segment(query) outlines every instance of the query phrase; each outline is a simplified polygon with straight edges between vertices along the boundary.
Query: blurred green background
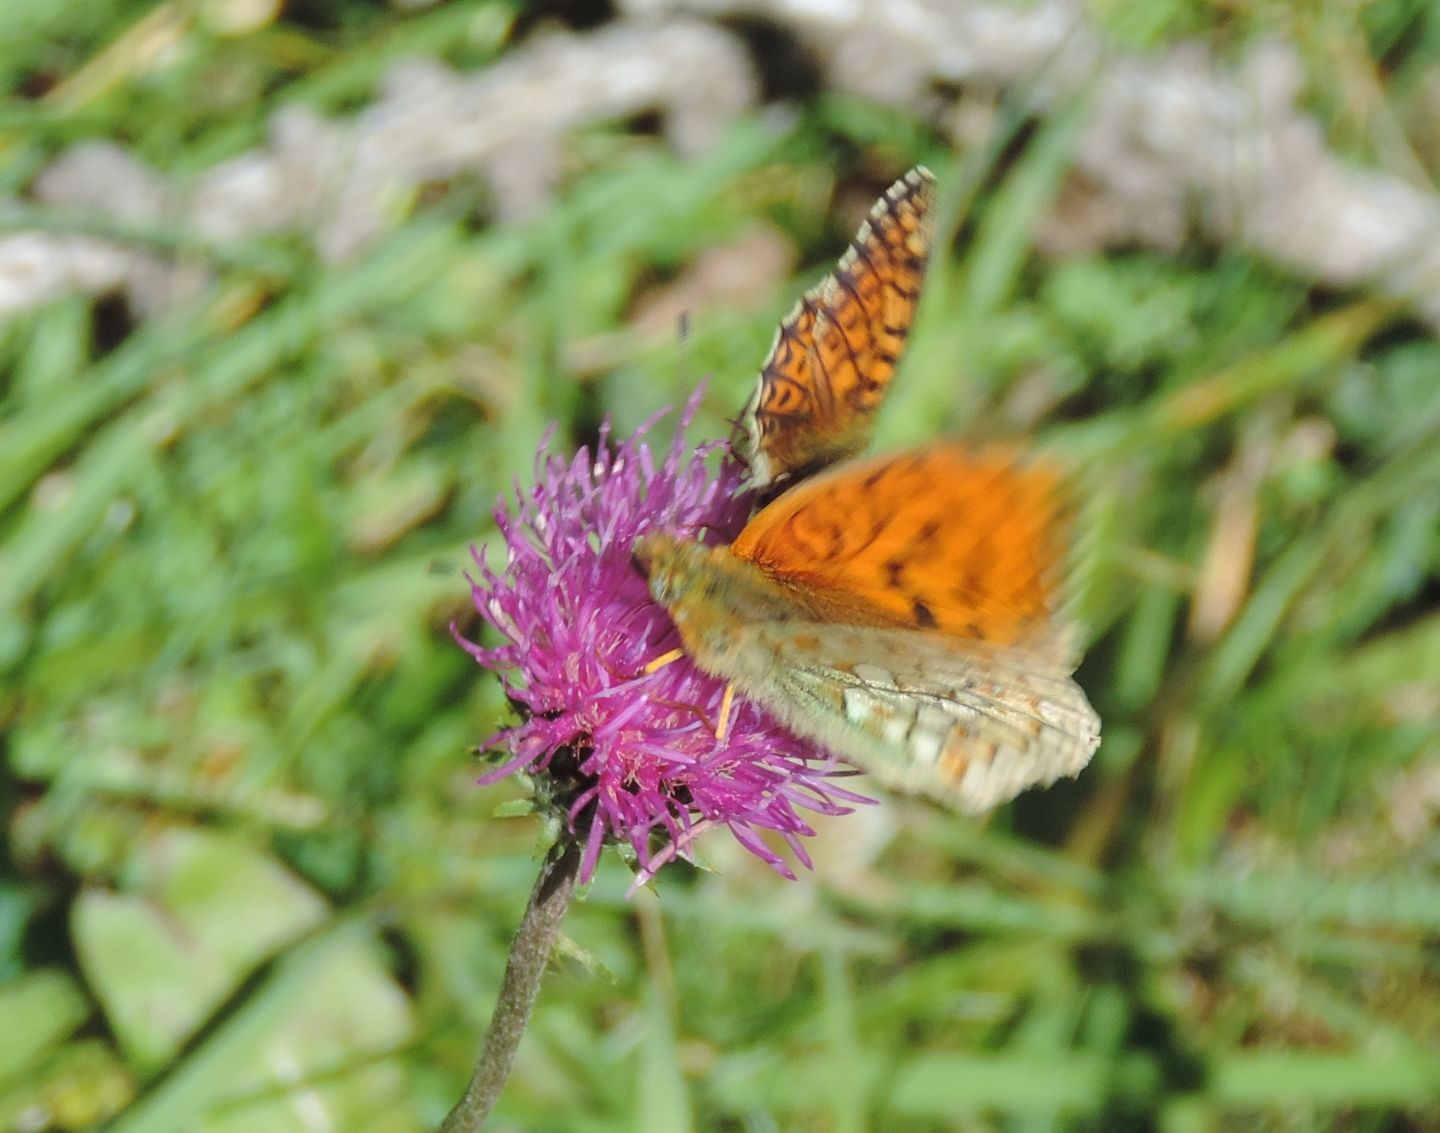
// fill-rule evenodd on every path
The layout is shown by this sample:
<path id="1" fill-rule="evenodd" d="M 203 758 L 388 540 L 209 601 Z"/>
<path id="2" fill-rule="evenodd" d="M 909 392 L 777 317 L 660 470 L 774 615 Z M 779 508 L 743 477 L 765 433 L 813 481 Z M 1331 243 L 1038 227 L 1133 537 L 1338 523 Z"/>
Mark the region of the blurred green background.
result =
<path id="1" fill-rule="evenodd" d="M 717 834 L 702 845 L 710 870 L 675 865 L 631 901 L 626 867 L 611 857 L 575 909 L 493 1128 L 524 1131 L 1440 1130 L 1440 269 L 1440 19 L 1431 3 L 768 4 L 756 2 L 563 4 L 207 0 L 10 2 L 0 23 L 0 454 L 0 649 L 4 841 L 0 859 L 0 1129 L 141 1133 L 433 1129 L 467 1080 L 543 840 L 537 818 L 499 814 L 521 786 L 476 787 L 473 745 L 507 718 L 498 686 L 452 643 L 450 621 L 470 631 L 466 547 L 493 540 L 493 500 L 529 470 L 548 421 L 569 449 L 612 414 L 621 432 L 711 377 L 698 437 L 721 435 L 746 395 L 779 316 L 830 265 L 873 198 L 916 160 L 939 176 L 943 243 L 880 440 L 1029 434 L 1076 456 L 1091 536 L 1082 592 L 1091 648 L 1078 676 L 1105 719 L 1105 742 L 1088 772 L 977 824 L 901 799 L 822 826 L 813 873 L 786 883 Z"/>

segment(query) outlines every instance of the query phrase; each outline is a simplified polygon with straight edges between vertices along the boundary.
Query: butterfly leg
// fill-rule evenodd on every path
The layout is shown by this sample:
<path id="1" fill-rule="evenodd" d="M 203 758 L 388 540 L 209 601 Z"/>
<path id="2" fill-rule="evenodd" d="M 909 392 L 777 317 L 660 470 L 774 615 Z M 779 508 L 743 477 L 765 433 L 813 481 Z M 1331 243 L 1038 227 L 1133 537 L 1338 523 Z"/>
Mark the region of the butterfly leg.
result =
<path id="1" fill-rule="evenodd" d="M 702 713 L 701 718 L 712 731 L 718 741 L 723 741 L 727 734 L 735 696 L 734 685 L 727 682 L 722 697 L 717 721 L 713 727 Z M 667 666 L 685 655 L 683 649 L 675 648 L 655 658 L 644 666 L 642 671 L 644 675 L 649 675 Z"/>
<path id="2" fill-rule="evenodd" d="M 714 731 L 717 741 L 723 741 L 727 733 L 735 695 L 735 689 L 732 683 L 727 682 L 723 694 L 718 716 L 718 721 Z"/>
<path id="3" fill-rule="evenodd" d="M 683 649 L 675 648 L 655 658 L 646 664 L 641 672 L 645 675 L 649 675 L 667 666 L 685 655 Z"/>

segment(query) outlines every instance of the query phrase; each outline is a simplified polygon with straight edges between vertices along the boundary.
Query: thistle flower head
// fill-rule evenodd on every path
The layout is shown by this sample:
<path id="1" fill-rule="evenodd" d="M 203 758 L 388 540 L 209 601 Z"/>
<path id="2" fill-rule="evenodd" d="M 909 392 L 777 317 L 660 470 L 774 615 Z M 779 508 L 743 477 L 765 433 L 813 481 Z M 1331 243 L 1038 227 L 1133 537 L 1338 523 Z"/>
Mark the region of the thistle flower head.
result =
<path id="1" fill-rule="evenodd" d="M 781 874 L 794 878 L 789 866 L 759 835 L 771 830 L 809 867 L 801 838 L 814 833 L 800 812 L 843 814 L 866 798 L 840 788 L 832 779 L 845 771 L 816 746 L 785 731 L 752 703 L 737 701 L 723 740 L 714 735 L 725 682 L 702 673 L 684 658 L 647 673 L 646 666 L 680 644 L 668 612 L 654 601 L 631 556 L 636 538 L 653 530 L 721 543 L 731 541 L 745 523 L 752 501 L 738 493 L 742 470 L 727 456 L 716 474 L 705 466 L 718 443 L 688 451 L 681 439 L 698 406 L 698 392 L 683 411 L 674 441 L 658 466 L 644 437 L 653 420 L 629 440 L 612 445 L 607 423 L 593 453 L 583 448 L 570 460 L 553 453 L 548 435 L 537 456 L 534 485 L 496 507 L 496 524 L 508 551 L 504 569 L 492 570 L 477 550 L 471 586 L 476 609 L 503 641 L 491 647 L 456 637 L 477 662 L 498 672 L 521 721 L 486 741 L 506 756 L 482 783 L 522 770 L 532 775 L 540 799 L 558 808 L 585 845 L 581 877 L 587 881 L 607 840 L 632 846 L 645 880 L 670 856 L 687 856 L 693 838 L 706 829 L 725 826 L 741 844 Z"/>

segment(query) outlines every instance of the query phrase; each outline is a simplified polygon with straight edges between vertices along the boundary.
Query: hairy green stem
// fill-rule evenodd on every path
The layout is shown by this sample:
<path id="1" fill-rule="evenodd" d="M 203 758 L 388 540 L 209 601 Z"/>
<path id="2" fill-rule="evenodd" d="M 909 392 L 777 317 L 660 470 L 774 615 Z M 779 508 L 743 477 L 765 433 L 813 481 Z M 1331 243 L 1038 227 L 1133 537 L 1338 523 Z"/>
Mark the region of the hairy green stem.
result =
<path id="1" fill-rule="evenodd" d="M 575 887 L 581 853 L 578 842 L 562 835 L 562 841 L 553 848 L 540 872 L 512 944 L 499 996 L 477 1065 L 465 1093 L 440 1126 L 439 1133 L 476 1133 L 483 1127 L 506 1082 L 535 1001 L 546 965 Z"/>

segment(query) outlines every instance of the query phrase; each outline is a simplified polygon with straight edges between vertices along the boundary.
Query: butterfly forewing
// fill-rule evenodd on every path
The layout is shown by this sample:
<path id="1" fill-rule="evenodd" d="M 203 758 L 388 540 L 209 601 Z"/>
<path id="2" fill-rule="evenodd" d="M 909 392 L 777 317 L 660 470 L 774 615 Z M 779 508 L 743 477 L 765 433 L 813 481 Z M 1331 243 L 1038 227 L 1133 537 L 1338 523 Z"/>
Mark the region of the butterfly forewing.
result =
<path id="1" fill-rule="evenodd" d="M 1062 626 L 1055 619 L 1065 548 L 1062 493 L 1056 471 L 1037 461 L 1024 462 L 1009 449 L 944 445 L 916 453 L 851 462 L 789 490 L 755 516 L 732 546 L 732 553 L 815 600 L 816 608 L 835 621 L 923 628 L 1059 657 Z"/>
<path id="2" fill-rule="evenodd" d="M 753 395 L 741 417 L 741 448 L 750 468 L 749 487 L 760 490 L 801 479 L 830 464 L 860 451 L 869 440 L 875 415 L 887 391 L 913 320 L 932 240 L 933 177 L 925 167 L 916 167 L 894 184 L 875 206 L 832 273 L 805 295 L 781 325 Z"/>

